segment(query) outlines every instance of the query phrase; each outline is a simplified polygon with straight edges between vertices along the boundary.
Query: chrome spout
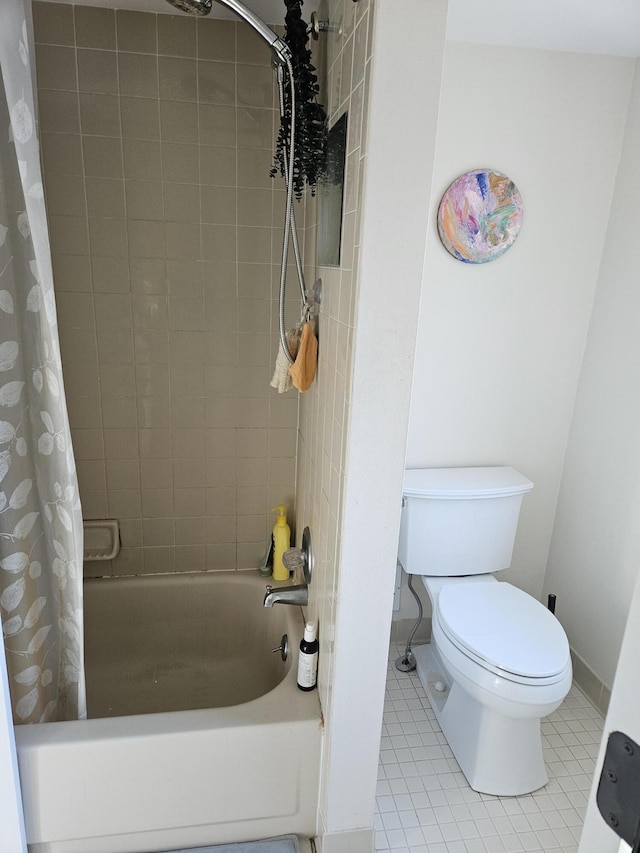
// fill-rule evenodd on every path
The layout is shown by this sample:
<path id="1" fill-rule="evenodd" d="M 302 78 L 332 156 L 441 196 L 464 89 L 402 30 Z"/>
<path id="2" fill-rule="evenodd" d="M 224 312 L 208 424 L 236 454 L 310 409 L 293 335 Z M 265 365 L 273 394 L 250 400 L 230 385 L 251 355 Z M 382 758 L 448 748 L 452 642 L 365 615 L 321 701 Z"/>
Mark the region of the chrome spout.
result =
<path id="1" fill-rule="evenodd" d="M 308 605 L 308 586 L 305 584 L 274 588 L 269 585 L 266 588 L 265 595 L 263 603 L 264 607 L 271 607 L 275 604 L 284 604 L 304 606 Z"/>

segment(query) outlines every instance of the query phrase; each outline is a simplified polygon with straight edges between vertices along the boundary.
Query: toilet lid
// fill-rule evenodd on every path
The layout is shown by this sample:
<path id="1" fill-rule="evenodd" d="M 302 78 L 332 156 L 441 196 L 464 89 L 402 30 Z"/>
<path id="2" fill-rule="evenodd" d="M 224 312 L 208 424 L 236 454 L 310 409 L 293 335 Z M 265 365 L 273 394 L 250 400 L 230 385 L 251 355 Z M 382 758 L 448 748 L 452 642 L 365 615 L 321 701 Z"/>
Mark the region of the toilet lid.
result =
<path id="1" fill-rule="evenodd" d="M 486 664 L 489 669 L 528 678 L 546 678 L 557 675 L 566 668 L 569 658 L 568 642 L 562 626 L 549 610 L 523 591 L 505 582 L 482 584 L 474 583 L 445 585 L 438 596 L 438 614 L 440 625 L 451 641 L 464 652 Z"/>

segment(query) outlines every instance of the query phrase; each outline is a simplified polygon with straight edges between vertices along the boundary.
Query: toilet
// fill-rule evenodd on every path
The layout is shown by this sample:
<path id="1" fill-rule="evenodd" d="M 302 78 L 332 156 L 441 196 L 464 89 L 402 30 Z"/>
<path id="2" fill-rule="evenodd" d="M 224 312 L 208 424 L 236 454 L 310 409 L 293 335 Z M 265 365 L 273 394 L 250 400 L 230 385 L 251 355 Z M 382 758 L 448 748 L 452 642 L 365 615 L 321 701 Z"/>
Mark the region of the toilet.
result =
<path id="1" fill-rule="evenodd" d="M 432 635 L 430 644 L 414 647 L 417 671 L 444 734 L 472 789 L 497 796 L 518 796 L 540 788 L 548 782 L 542 751 L 540 721 L 559 706 L 571 687 L 572 669 L 567 636 L 555 616 L 541 603 L 523 591 L 492 576 L 510 565 L 522 500 L 534 484 L 511 467 L 489 467 L 412 469 L 405 472 L 398 558 L 406 573 L 421 576 L 432 606 Z"/>

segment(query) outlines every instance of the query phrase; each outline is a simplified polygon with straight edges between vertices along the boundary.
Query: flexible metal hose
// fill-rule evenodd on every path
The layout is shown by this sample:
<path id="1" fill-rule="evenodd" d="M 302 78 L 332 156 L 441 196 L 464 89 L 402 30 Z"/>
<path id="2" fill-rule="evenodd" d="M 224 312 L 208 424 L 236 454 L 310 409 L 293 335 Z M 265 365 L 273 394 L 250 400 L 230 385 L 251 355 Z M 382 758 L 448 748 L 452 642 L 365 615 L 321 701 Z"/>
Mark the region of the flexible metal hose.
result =
<path id="1" fill-rule="evenodd" d="M 282 348 L 288 361 L 292 364 L 295 360 L 292 356 L 286 339 L 285 322 L 286 271 L 289 243 L 289 234 L 291 234 L 301 295 L 302 305 L 306 303 L 306 290 L 293 207 L 293 184 L 295 128 L 295 93 L 293 69 L 289 56 L 285 57 L 289 80 L 291 103 L 291 120 L 288 146 L 285 140 L 285 152 L 283 160 L 286 190 L 286 200 L 279 294 L 279 335 Z M 278 71 L 277 75 L 281 118 L 284 117 L 284 74 L 282 66 L 278 66 Z"/>

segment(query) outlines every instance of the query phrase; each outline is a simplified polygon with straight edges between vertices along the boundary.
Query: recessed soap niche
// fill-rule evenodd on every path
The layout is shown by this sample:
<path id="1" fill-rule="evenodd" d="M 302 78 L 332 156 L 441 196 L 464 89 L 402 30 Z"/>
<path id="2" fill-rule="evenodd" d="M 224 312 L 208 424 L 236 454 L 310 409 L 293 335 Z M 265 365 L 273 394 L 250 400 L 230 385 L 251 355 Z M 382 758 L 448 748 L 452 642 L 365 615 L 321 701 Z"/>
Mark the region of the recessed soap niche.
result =
<path id="1" fill-rule="evenodd" d="M 340 266 L 342 223 L 347 131 L 347 113 L 345 112 L 329 130 L 325 174 L 318 186 L 318 261 L 319 265 L 336 267 Z"/>

